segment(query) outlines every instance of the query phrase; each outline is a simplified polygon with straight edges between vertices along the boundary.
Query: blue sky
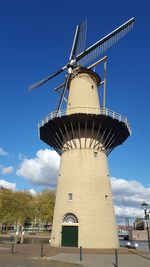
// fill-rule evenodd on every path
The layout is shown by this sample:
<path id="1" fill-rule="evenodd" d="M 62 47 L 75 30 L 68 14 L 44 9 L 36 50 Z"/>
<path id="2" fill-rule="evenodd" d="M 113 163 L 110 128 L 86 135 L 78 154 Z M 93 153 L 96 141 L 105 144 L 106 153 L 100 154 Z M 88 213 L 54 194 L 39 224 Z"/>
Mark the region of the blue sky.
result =
<path id="1" fill-rule="evenodd" d="M 52 90 L 63 80 L 63 76 L 54 79 L 42 87 L 29 94 L 25 94 L 28 86 L 54 72 L 65 64 L 68 60 L 75 30 L 76 24 L 86 19 L 88 22 L 88 28 L 86 45 L 87 47 L 129 19 L 134 16 L 136 21 L 134 29 L 109 50 L 106 54 L 108 56 L 107 69 L 107 107 L 128 117 L 132 130 L 132 136 L 121 146 L 115 149 L 109 157 L 110 174 L 114 177 L 118 177 L 130 182 L 132 180 L 139 182 L 146 188 L 150 187 L 149 175 L 150 169 L 150 158 L 149 154 L 150 148 L 149 134 L 150 130 L 149 117 L 150 111 L 149 100 L 150 96 L 149 83 L 150 67 L 149 69 L 150 55 L 150 14 L 149 16 L 150 5 L 149 1 L 91 1 L 57 1 L 39 0 L 13 1 L 7 0 L 1 1 L 0 16 L 0 123 L 0 180 L 4 180 L 8 182 L 16 184 L 17 189 L 25 189 L 33 188 L 38 191 L 45 185 L 37 185 L 32 180 L 16 174 L 24 159 L 34 159 L 39 157 L 35 154 L 40 150 L 44 151 L 49 147 L 38 139 L 37 124 L 48 113 L 55 110 L 59 96 Z M 2 156 L 2 150 L 8 153 Z"/>

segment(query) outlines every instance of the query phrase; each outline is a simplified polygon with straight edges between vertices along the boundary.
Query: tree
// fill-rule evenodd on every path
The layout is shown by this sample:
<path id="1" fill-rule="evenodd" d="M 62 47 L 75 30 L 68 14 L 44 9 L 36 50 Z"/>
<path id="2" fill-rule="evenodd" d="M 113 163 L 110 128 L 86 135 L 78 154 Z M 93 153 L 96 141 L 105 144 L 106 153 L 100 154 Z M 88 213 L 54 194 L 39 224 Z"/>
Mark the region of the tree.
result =
<path id="1" fill-rule="evenodd" d="M 1 191 L 0 189 L 0 219 L 1 223 L 8 224 L 9 224 L 13 223 L 14 219 L 14 215 L 13 198 L 13 192 L 10 190 L 6 189 L 2 189 Z"/>
<path id="2" fill-rule="evenodd" d="M 34 198 L 28 191 L 24 191 L 20 192 L 3 189 L 4 190 L 0 190 L 0 219 L 1 223 L 8 225 L 9 224 L 13 224 L 15 221 L 17 225 L 22 225 L 25 219 L 29 217 L 32 219 L 33 218 L 35 213 L 34 208 L 34 206 L 32 205 Z"/>
<path id="3" fill-rule="evenodd" d="M 13 204 L 14 208 L 14 214 L 15 220 L 17 223 L 18 224 L 23 225 L 25 219 L 30 218 L 31 220 L 34 219 L 35 215 L 34 199 L 34 195 L 33 197 L 30 192 L 26 191 L 17 191 L 19 192 L 14 192 Z"/>
<path id="4" fill-rule="evenodd" d="M 52 222 L 53 218 L 54 209 L 55 199 L 55 192 L 51 191 L 47 189 L 37 195 L 37 206 L 39 213 L 39 217 L 42 219 L 40 220 L 46 223 L 46 224 L 50 222 Z"/>
<path id="5" fill-rule="evenodd" d="M 24 220 L 28 219 L 32 221 L 34 226 L 35 220 L 36 222 L 38 218 L 41 222 L 47 223 L 52 222 L 54 209 L 55 198 L 55 194 L 54 192 L 47 189 L 42 192 L 41 192 L 34 196 L 28 191 L 14 191 L 5 189 L 1 189 L 0 192 L 0 222 L 6 225 L 10 224 L 14 224 L 14 223 L 19 226 L 23 226 Z"/>

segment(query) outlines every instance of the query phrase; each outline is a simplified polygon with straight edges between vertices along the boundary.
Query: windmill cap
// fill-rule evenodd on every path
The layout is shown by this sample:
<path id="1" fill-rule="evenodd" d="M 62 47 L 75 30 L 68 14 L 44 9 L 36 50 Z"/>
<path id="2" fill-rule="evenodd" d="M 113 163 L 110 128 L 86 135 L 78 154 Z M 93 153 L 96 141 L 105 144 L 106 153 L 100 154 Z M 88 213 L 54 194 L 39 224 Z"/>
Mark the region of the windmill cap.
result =
<path id="1" fill-rule="evenodd" d="M 85 73 L 89 75 L 94 81 L 95 82 L 97 83 L 97 86 L 99 86 L 101 82 L 101 79 L 99 75 L 95 72 L 90 69 L 85 68 L 81 67 L 78 67 L 72 70 L 73 74 L 77 73 L 78 74 Z"/>

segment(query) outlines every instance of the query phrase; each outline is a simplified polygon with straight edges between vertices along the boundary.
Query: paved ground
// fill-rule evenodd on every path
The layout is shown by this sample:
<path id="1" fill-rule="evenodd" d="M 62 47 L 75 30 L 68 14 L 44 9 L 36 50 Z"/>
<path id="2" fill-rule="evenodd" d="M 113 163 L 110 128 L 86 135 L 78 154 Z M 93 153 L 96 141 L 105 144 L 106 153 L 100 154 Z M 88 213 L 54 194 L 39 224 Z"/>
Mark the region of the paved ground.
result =
<path id="1" fill-rule="evenodd" d="M 23 244 L 14 244 L 14 253 L 15 254 L 11 255 L 11 244 L 0 244 L 0 267 L 75 267 L 79 266 L 92 267 L 115 267 L 115 261 L 114 250 L 83 250 L 83 258 L 81 263 L 80 260 L 79 248 L 52 248 L 48 245 L 43 245 L 43 251 L 44 257 L 40 257 L 41 255 L 41 245 Z M 144 255 L 131 250 L 123 249 L 119 250 L 118 260 L 119 264 L 118 267 L 150 267 L 150 257 L 148 253 Z"/>
<path id="2" fill-rule="evenodd" d="M 83 259 L 82 264 L 87 267 L 111 267 L 115 266 L 115 259 L 114 255 L 105 255 L 89 254 L 85 254 L 84 256 L 83 254 Z M 118 267 L 149 267 L 150 265 L 150 258 L 146 258 L 141 256 L 132 254 L 127 254 L 129 255 L 119 255 L 118 260 Z M 53 257 L 51 258 L 61 262 L 65 262 L 80 263 L 79 258 L 77 254 L 69 254 L 63 253 Z"/>
<path id="3" fill-rule="evenodd" d="M 11 256 L 5 257 L 7 256 L 0 255 L 0 267 L 79 267 L 84 265 L 79 265 L 71 263 L 65 263 L 57 261 L 47 259 L 43 258 L 33 258 L 19 257 Z"/>

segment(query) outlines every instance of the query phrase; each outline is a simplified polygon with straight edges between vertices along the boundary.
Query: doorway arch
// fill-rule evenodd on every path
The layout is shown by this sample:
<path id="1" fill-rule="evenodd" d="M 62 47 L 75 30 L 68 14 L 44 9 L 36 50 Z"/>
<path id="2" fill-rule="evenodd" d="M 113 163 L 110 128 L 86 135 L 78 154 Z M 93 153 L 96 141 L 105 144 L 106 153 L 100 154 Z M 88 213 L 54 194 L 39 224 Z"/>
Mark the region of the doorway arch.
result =
<path id="1" fill-rule="evenodd" d="M 76 215 L 72 213 L 67 213 L 63 216 L 62 223 L 62 231 L 61 246 L 72 247 L 78 247 L 78 223 L 79 223 L 78 219 Z"/>

